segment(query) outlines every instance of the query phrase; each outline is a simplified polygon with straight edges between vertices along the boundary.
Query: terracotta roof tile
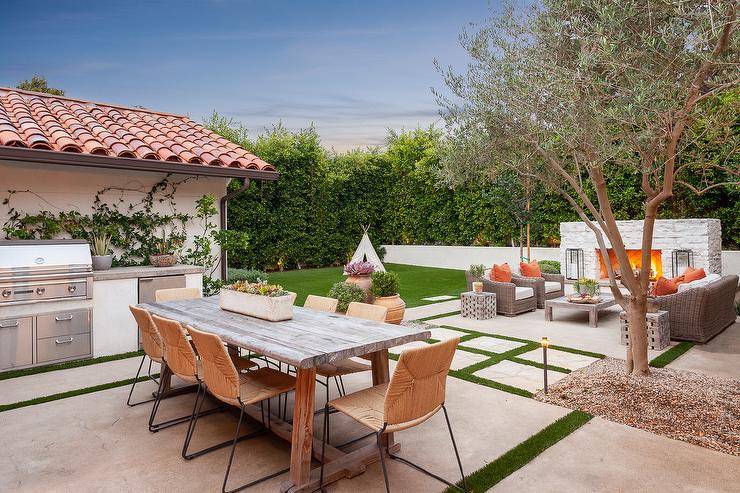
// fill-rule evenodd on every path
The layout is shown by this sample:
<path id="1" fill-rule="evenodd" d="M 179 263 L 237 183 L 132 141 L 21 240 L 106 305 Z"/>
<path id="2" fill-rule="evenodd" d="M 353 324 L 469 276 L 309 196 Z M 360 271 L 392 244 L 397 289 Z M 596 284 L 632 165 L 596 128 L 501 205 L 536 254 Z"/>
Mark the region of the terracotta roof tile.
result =
<path id="1" fill-rule="evenodd" d="M 106 156 L 188 163 L 208 166 L 229 167 L 267 171 L 275 171 L 274 167 L 246 150 L 185 117 L 150 111 L 145 109 L 129 108 L 7 88 L 0 87 L 0 146 L 24 147 L 64 152 L 93 154 Z"/>

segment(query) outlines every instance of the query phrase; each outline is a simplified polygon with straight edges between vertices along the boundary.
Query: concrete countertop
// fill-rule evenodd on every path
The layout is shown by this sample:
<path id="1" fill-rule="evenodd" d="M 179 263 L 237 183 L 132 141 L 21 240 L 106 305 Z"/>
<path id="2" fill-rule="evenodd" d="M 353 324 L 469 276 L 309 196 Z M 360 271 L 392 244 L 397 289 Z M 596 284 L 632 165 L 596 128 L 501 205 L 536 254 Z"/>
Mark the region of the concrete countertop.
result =
<path id="1" fill-rule="evenodd" d="M 191 274 L 203 274 L 203 268 L 199 266 L 181 264 L 177 264 L 171 267 L 138 266 L 128 267 L 117 267 L 102 271 L 94 271 L 93 274 L 94 281 L 99 281 L 149 277 L 158 277 Z"/>

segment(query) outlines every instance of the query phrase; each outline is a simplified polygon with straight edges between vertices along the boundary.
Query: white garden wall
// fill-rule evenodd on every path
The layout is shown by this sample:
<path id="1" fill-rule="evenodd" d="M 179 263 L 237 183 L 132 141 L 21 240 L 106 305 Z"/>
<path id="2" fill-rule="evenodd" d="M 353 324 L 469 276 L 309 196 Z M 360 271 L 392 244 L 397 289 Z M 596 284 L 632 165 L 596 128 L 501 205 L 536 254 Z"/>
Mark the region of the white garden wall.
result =
<path id="1" fill-rule="evenodd" d="M 387 251 L 383 262 L 456 269 L 466 269 L 472 264 L 483 264 L 487 266 L 507 262 L 511 265 L 518 266 L 520 257 L 520 251 L 518 247 L 489 247 L 467 246 L 406 245 L 383 245 Z M 539 260 L 554 260 L 559 261 L 559 248 L 532 247 L 531 252 L 531 258 Z M 526 248 L 523 253 L 526 255 Z"/>
<path id="2" fill-rule="evenodd" d="M 487 266 L 497 263 L 507 262 L 511 265 L 518 265 L 519 259 L 519 247 L 513 247 L 442 246 L 431 245 L 383 245 L 387 251 L 383 262 L 456 269 L 466 269 L 472 264 L 483 264 Z M 722 274 L 740 274 L 740 251 L 722 251 Z M 559 261 L 560 248 L 551 248 L 537 247 L 531 249 L 531 258 L 539 260 L 554 260 Z"/>
<path id="3" fill-rule="evenodd" d="M 137 203 L 152 186 L 164 178 L 165 174 L 122 170 L 109 170 L 83 167 L 13 163 L 0 162 L 0 202 L 7 197 L 9 189 L 21 191 L 28 190 L 34 193 L 16 193 L 11 200 L 11 205 L 20 211 L 27 212 L 74 210 L 87 214 L 91 211 L 95 193 L 107 187 L 117 187 L 133 190 L 125 193 L 127 201 Z M 179 185 L 175 197 L 176 207 L 179 212 L 193 215 L 195 211 L 195 201 L 206 194 L 214 195 L 217 201 L 225 194 L 228 178 L 195 177 Z M 202 229 L 198 224 L 192 223 L 187 226 L 187 234 L 190 239 L 196 234 L 202 234 Z M 8 218 L 8 207 L 0 204 L 0 226 L 4 224 Z M 158 212 L 171 212 L 168 202 L 164 204 L 156 203 L 155 208 Z M 182 181 L 186 175 L 174 175 L 169 178 L 174 182 Z M 113 203 L 117 197 L 115 191 L 107 194 L 109 203 Z M 214 219 L 214 223 L 219 224 L 218 214 Z"/>

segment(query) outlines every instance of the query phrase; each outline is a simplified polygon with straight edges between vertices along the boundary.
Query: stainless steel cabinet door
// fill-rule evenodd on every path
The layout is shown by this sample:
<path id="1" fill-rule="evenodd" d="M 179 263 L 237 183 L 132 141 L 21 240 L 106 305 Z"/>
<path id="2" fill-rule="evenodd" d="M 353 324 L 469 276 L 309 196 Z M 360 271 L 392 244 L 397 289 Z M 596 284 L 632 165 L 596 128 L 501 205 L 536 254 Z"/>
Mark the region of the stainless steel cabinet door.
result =
<path id="1" fill-rule="evenodd" d="M 186 277 L 183 275 L 177 275 L 175 276 L 152 277 L 144 278 L 139 278 L 139 303 L 155 303 L 155 292 L 160 289 L 181 288 L 186 287 Z"/>
<path id="2" fill-rule="evenodd" d="M 33 330 L 32 317 L 0 320 L 0 370 L 29 365 L 33 364 Z"/>

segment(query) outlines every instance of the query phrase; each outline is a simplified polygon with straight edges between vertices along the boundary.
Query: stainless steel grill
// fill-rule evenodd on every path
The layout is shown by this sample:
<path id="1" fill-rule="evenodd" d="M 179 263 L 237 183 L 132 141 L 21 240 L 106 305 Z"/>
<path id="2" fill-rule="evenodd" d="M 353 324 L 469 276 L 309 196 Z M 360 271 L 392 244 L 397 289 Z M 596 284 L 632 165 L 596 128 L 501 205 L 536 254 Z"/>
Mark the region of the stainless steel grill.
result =
<path id="1" fill-rule="evenodd" d="M 79 299 L 92 298 L 92 270 L 89 246 L 84 240 L 10 240 L 0 242 L 0 306 L 70 299 Z"/>

